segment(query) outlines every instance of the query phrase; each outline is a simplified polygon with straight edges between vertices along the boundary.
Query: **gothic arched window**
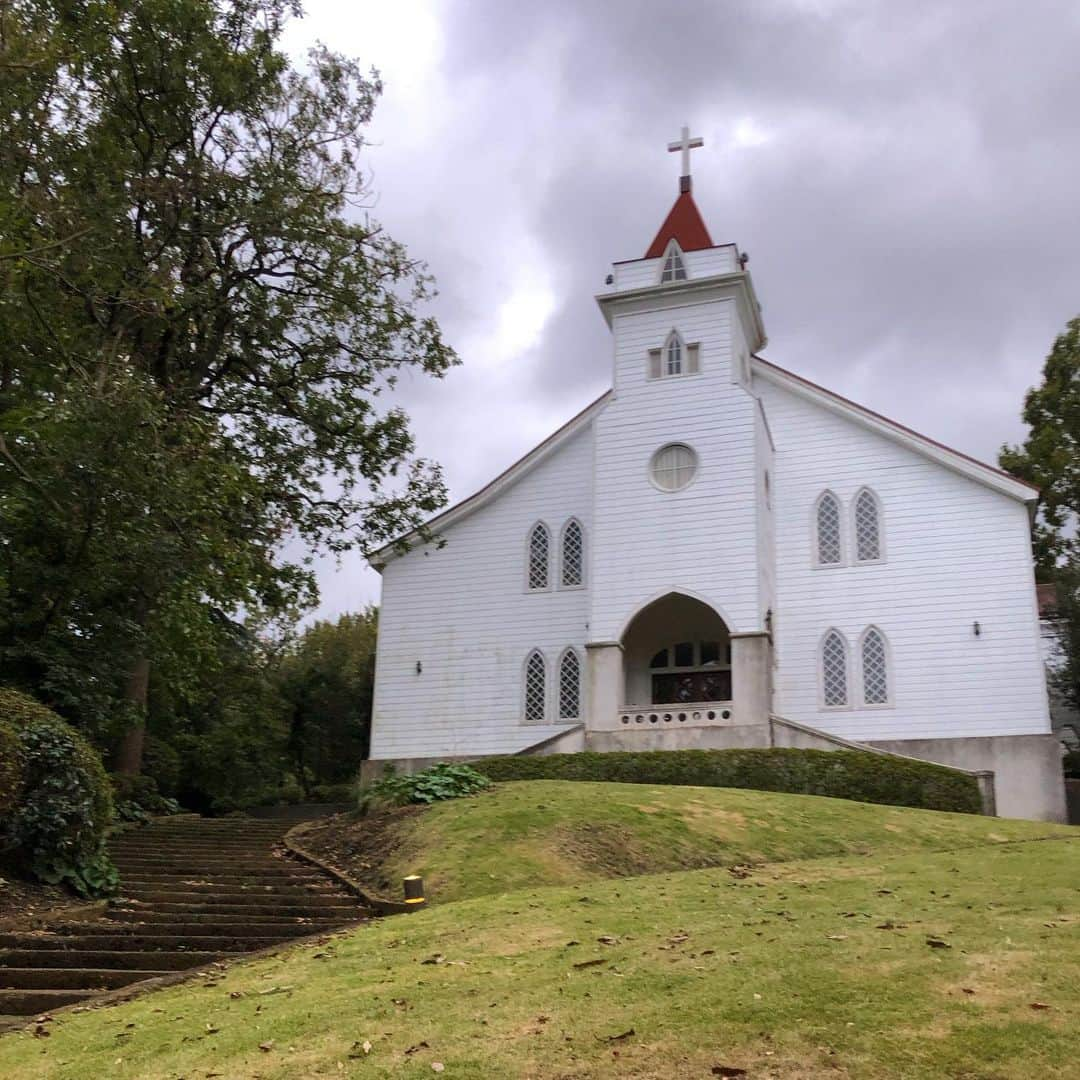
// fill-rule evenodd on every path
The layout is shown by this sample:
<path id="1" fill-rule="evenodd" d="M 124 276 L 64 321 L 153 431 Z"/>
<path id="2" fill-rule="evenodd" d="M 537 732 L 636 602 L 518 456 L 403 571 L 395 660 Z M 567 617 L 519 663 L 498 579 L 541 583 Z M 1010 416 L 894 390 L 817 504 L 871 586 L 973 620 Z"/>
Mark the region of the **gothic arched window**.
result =
<path id="1" fill-rule="evenodd" d="M 562 656 L 559 671 L 559 720 L 575 720 L 580 718 L 581 710 L 581 665 L 577 652 L 569 648 Z"/>
<path id="2" fill-rule="evenodd" d="M 846 639 L 838 630 L 833 629 L 828 631 L 822 641 L 820 662 L 821 666 L 822 698 L 824 705 L 832 708 L 846 706 L 848 702 L 848 649 Z"/>
<path id="3" fill-rule="evenodd" d="M 526 723 L 543 723 L 546 717 L 546 664 L 543 654 L 538 650 L 534 650 L 527 659 L 524 678 L 524 718 Z"/>
<path id="4" fill-rule="evenodd" d="M 861 642 L 861 657 L 863 692 L 863 702 L 867 705 L 883 705 L 889 703 L 889 683 L 887 645 L 883 633 L 875 627 L 869 627 L 863 634 Z"/>
<path id="5" fill-rule="evenodd" d="M 881 515 L 878 499 L 871 490 L 864 488 L 857 495 L 853 505 L 853 513 L 856 561 L 861 562 L 871 562 L 880 560 L 882 556 L 881 527 Z"/>
<path id="6" fill-rule="evenodd" d="M 563 528 L 561 547 L 561 571 L 560 582 L 563 587 L 581 586 L 584 581 L 584 536 L 582 527 L 576 519 L 570 519 Z"/>
<path id="7" fill-rule="evenodd" d="M 677 332 L 673 330 L 670 334 L 664 346 L 664 363 L 663 374 L 666 376 L 679 375 L 683 373 L 683 343 Z"/>
<path id="8" fill-rule="evenodd" d="M 539 521 L 533 528 L 529 536 L 528 547 L 528 565 L 527 582 L 529 590 L 544 590 L 548 588 L 549 578 L 549 560 L 550 536 L 548 527 Z"/>
<path id="9" fill-rule="evenodd" d="M 686 280 L 687 274 L 682 252 L 677 243 L 673 239 L 668 246 L 660 278 L 661 283 Z"/>
<path id="10" fill-rule="evenodd" d="M 841 533 L 841 513 L 839 499 L 830 491 L 825 491 L 818 499 L 815 512 L 816 540 L 816 560 L 818 564 L 824 566 L 841 564 L 842 558 Z"/>

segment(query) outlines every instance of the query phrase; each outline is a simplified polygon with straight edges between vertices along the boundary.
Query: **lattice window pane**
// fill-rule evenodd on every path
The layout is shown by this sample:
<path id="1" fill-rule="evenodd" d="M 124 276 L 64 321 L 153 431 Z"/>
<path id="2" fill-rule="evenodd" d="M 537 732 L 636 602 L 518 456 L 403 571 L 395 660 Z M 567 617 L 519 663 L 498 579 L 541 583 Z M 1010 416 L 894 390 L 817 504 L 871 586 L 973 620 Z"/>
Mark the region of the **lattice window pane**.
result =
<path id="1" fill-rule="evenodd" d="M 823 642 L 822 651 L 822 675 L 825 706 L 833 707 L 846 705 L 848 700 L 847 687 L 847 647 L 844 638 L 836 631 L 830 631 Z"/>
<path id="2" fill-rule="evenodd" d="M 677 334 L 673 334 L 669 337 L 666 348 L 665 374 L 670 376 L 682 374 L 682 344 Z"/>
<path id="3" fill-rule="evenodd" d="M 864 703 L 870 705 L 888 703 L 888 677 L 886 648 L 883 636 L 877 629 L 870 629 L 865 634 L 862 645 L 862 664 Z"/>
<path id="4" fill-rule="evenodd" d="M 875 497 L 868 491 L 863 490 L 858 496 L 855 505 L 856 558 L 860 561 L 873 561 L 880 558 L 880 527 L 878 507 Z"/>
<path id="5" fill-rule="evenodd" d="M 563 720 L 578 719 L 580 715 L 580 661 L 576 652 L 569 651 L 564 654 L 560 667 L 559 688 L 559 717 Z"/>
<path id="6" fill-rule="evenodd" d="M 543 723 L 546 712 L 546 665 L 541 653 L 533 652 L 527 661 L 525 679 L 525 721 L 531 723 Z"/>
<path id="7" fill-rule="evenodd" d="M 678 249 L 673 247 L 667 254 L 661 276 L 661 282 L 666 283 L 679 280 L 686 280 L 687 276 L 684 261 L 681 253 Z"/>
<path id="8" fill-rule="evenodd" d="M 564 530 L 562 544 L 562 561 L 561 582 L 563 586 L 575 586 L 583 584 L 584 555 L 583 530 L 577 521 L 570 521 Z"/>
<path id="9" fill-rule="evenodd" d="M 549 534 L 547 528 L 542 524 L 537 524 L 530 535 L 529 548 L 528 585 L 530 589 L 544 589 L 548 588 Z"/>
<path id="10" fill-rule="evenodd" d="M 818 561 L 822 565 L 838 564 L 841 560 L 840 510 L 838 500 L 830 493 L 826 493 L 820 500 L 817 507 Z"/>

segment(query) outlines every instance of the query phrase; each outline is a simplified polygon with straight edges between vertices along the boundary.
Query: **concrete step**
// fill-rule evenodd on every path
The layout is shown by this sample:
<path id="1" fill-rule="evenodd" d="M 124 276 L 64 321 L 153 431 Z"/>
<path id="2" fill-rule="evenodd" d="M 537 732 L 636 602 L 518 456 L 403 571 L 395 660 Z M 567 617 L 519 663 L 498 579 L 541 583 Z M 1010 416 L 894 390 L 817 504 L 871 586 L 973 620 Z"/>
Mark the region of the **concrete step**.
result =
<path id="1" fill-rule="evenodd" d="M 262 915 L 223 913 L 216 910 L 208 912 L 192 912 L 181 914 L 132 907 L 128 908 L 115 908 L 106 912 L 106 922 L 126 926 L 136 926 L 140 925 L 168 927 L 176 921 L 193 924 L 205 922 L 225 924 L 259 926 L 257 925 L 288 923 L 307 926 L 340 925 L 341 921 L 338 917 L 314 918 L 306 915 L 296 916 L 276 914 Z M 362 918 L 367 914 L 358 905 Z"/>
<path id="2" fill-rule="evenodd" d="M 0 966 L 47 968 L 103 968 L 133 970 L 179 970 L 207 965 L 220 958 L 225 951 L 204 952 L 200 951 L 134 950 L 50 949 L 0 949 Z"/>
<path id="3" fill-rule="evenodd" d="M 340 926 L 340 920 L 311 920 L 303 922 L 278 921 L 252 922 L 248 919 L 232 921 L 224 921 L 206 917 L 204 921 L 176 922 L 174 916 L 166 916 L 167 921 L 153 922 L 129 922 L 103 921 L 99 923 L 60 923 L 52 929 L 58 934 L 87 938 L 126 936 L 134 939 L 142 935 L 168 934 L 179 937 L 242 936 L 249 938 L 284 938 L 308 935 L 324 930 L 330 931 Z"/>
<path id="4" fill-rule="evenodd" d="M 6 967 L 0 969 L 0 991 L 10 989 L 115 989 L 134 982 L 169 974 L 166 970 L 119 970 L 100 968 L 19 968 Z"/>
<path id="5" fill-rule="evenodd" d="M 89 999 L 100 991 L 91 989 L 0 989 L 0 1016 L 33 1016 L 47 1013 L 62 1006 L 72 1004 Z"/>
<path id="6" fill-rule="evenodd" d="M 178 879 L 171 883 L 158 882 L 144 883 L 125 878 L 120 885 L 120 895 L 136 898 L 148 902 L 182 893 L 186 896 L 231 896 L 258 899 L 264 897 L 284 896 L 298 898 L 312 898 L 316 900 L 323 897 L 344 895 L 341 888 L 328 881 L 297 884 L 293 883 L 267 884 L 219 883 L 194 879 Z"/>
<path id="7" fill-rule="evenodd" d="M 300 889 L 294 890 L 244 891 L 206 890 L 202 891 L 184 888 L 143 890 L 121 887 L 116 903 L 121 905 L 124 898 L 135 900 L 142 904 L 155 906 L 161 903 L 184 903 L 221 905 L 276 904 L 286 903 L 311 909 L 312 913 L 319 909 L 338 906 L 349 903 L 349 897 L 339 891 L 327 891 L 315 893 Z"/>
<path id="8" fill-rule="evenodd" d="M 199 874 L 183 874 L 172 871 L 142 870 L 125 874 L 122 882 L 152 886 L 186 882 L 228 886 L 233 885 L 245 886 L 250 885 L 293 885 L 298 886 L 335 884 L 326 875 L 316 871 L 284 869 L 250 874 L 218 872 Z"/>
<path id="9" fill-rule="evenodd" d="M 158 902 L 153 905 L 153 910 L 181 915 L 205 914 L 268 915 L 295 917 L 306 917 L 316 912 L 322 918 L 341 917 L 344 922 L 361 917 L 362 909 L 358 903 L 340 902 L 334 905 L 321 905 L 316 910 L 306 904 L 292 904 L 287 901 L 277 904 L 265 902 L 259 903 L 206 903 Z M 120 908 L 139 912 L 137 902 Z"/>
<path id="10" fill-rule="evenodd" d="M 46 937 L 27 934 L 0 934 L 0 948 L 46 952 L 66 952 L 90 950 L 115 952 L 188 951 L 204 952 L 225 951 L 244 951 L 265 946 L 270 943 L 266 936 L 249 935 L 246 928 L 234 927 L 224 935 L 206 934 L 200 936 L 176 935 L 162 926 L 148 932 L 83 935 L 61 934 Z"/>

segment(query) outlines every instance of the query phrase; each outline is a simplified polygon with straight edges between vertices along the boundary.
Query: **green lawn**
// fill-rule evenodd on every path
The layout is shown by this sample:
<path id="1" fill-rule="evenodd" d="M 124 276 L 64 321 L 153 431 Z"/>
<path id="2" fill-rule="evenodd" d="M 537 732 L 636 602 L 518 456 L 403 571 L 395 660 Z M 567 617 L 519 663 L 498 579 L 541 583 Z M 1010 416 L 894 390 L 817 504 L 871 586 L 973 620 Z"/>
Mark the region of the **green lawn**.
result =
<path id="1" fill-rule="evenodd" d="M 1076 1077 L 1080 1049 L 1080 830 L 898 810 L 758 793 L 616 787 L 578 784 L 593 819 L 608 823 L 636 799 L 648 831 L 673 808 L 667 799 L 723 799 L 735 830 L 732 852 L 791 859 L 745 870 L 722 867 L 485 895 L 382 921 L 320 946 L 303 946 L 119 1006 L 57 1018 L 47 1039 L 23 1031 L 0 1037 L 0 1076 L 72 1078 L 194 1078 L 421 1077 L 441 1073 L 452 1078 L 710 1077 L 715 1066 L 747 1069 L 749 1077 L 934 1078 Z M 461 882 L 468 853 L 497 875 L 498 849 L 518 847 L 531 832 L 523 799 L 541 802 L 564 785 L 530 785 L 439 808 L 428 821 Z M 865 832 L 863 853 L 797 859 L 799 831 L 813 856 L 845 815 Z M 692 833 L 720 831 L 687 810 L 682 824 Z M 521 852 L 506 850 L 507 863 L 517 868 Z M 429 875 L 438 873 L 438 851 L 431 851 Z M 683 835 L 671 821 L 669 838 Z"/>
<path id="2" fill-rule="evenodd" d="M 476 798 L 441 803 L 402 821 L 398 834 L 400 846 L 374 875 L 379 886 L 397 897 L 404 874 L 422 873 L 432 902 L 438 903 L 542 885 L 576 884 L 608 878 L 677 870 L 844 855 L 951 849 L 1040 836 L 1078 834 L 1067 826 L 907 809 L 835 799 L 735 789 L 554 781 L 504 783 Z"/>

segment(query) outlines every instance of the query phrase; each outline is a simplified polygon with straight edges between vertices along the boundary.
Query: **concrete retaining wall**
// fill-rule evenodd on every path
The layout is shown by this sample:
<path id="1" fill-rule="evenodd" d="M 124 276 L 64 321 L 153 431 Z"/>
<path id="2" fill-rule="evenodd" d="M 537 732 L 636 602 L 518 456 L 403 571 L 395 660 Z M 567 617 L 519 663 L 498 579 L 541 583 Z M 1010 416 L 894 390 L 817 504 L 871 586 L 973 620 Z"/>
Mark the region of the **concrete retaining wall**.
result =
<path id="1" fill-rule="evenodd" d="M 989 771 L 994 774 L 997 816 L 1061 822 L 1066 821 L 1066 812 L 1060 743 L 1051 735 L 1018 735 L 976 738 L 873 741 L 870 745 L 885 750 L 974 772 Z"/>

